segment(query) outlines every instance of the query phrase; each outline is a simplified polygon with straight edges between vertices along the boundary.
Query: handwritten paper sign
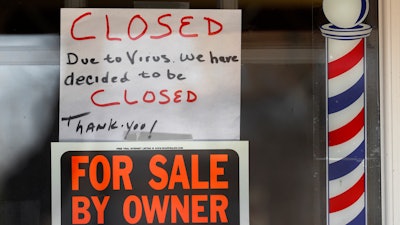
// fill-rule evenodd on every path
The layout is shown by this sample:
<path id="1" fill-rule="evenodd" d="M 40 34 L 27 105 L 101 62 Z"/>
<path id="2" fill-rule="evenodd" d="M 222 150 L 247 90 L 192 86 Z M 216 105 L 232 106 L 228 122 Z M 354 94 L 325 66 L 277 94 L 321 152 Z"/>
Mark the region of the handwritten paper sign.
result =
<path id="1" fill-rule="evenodd" d="M 184 136 L 195 139 L 239 139 L 240 129 L 240 104 L 241 12 L 237 10 L 188 10 L 154 9 L 61 9 L 60 89 L 60 140 L 123 140 L 133 135 L 141 140 L 153 138 L 162 134 Z"/>
<path id="2" fill-rule="evenodd" d="M 224 142 L 200 142 L 193 141 L 189 142 L 121 142 L 52 143 L 52 211 L 53 225 L 92 224 L 102 224 L 106 225 L 123 224 L 221 224 L 233 225 L 249 224 L 248 141 Z"/>

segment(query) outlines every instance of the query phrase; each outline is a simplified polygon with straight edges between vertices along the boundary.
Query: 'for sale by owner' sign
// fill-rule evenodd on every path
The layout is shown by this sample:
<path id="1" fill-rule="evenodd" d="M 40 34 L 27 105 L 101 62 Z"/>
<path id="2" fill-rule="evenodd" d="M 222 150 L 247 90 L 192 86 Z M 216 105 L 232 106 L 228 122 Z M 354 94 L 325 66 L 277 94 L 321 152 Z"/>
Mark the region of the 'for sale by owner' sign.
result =
<path id="1" fill-rule="evenodd" d="M 247 176 L 243 178 L 243 172 L 247 172 L 247 142 L 234 142 L 226 145 L 227 148 L 222 148 L 221 144 L 209 142 L 204 143 L 190 142 L 191 148 L 186 148 L 188 143 L 179 143 L 172 146 L 171 143 L 144 144 L 139 142 L 130 144 L 93 143 L 91 147 L 86 143 L 53 143 L 52 156 L 53 186 L 53 225 L 92 224 L 206 224 L 227 224 L 238 225 L 242 222 L 248 220 L 248 185 Z"/>

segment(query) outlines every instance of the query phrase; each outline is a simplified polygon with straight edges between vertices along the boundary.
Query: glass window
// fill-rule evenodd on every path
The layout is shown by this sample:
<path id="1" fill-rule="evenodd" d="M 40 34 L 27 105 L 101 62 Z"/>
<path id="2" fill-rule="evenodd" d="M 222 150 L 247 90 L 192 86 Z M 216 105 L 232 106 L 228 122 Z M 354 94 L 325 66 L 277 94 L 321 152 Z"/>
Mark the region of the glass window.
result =
<path id="1" fill-rule="evenodd" d="M 183 8 L 202 9 L 237 8 L 242 10 L 241 121 L 241 140 L 250 140 L 250 224 L 256 225 L 324 224 L 327 219 L 327 187 L 326 94 L 326 41 L 320 30 L 321 25 L 329 23 L 323 12 L 321 0 L 233 0 L 179 1 L 85 0 L 21 0 L 17 1 L 3 1 L 0 11 L 0 114 L 0 224 L 21 225 L 51 224 L 50 142 L 58 142 L 59 84 L 59 49 L 60 7 L 123 8 L 144 7 L 153 8 Z M 369 0 L 369 14 L 364 22 L 372 27 L 372 32 L 366 39 L 366 141 L 367 219 L 370 224 L 380 224 L 382 219 L 380 197 L 380 159 L 381 155 L 379 122 L 380 110 L 379 94 L 378 33 L 378 0 Z"/>

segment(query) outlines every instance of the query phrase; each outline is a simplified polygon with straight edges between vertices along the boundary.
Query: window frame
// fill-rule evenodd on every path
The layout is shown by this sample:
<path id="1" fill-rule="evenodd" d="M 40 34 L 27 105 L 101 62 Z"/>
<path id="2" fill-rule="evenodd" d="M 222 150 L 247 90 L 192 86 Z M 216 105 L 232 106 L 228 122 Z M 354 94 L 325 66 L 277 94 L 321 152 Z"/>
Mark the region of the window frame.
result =
<path id="1" fill-rule="evenodd" d="M 379 5 L 380 53 L 380 80 L 381 120 L 382 142 L 381 140 L 382 170 L 382 201 L 383 219 L 382 224 L 392 225 L 396 224 L 400 224 L 400 213 L 395 211 L 400 208 L 400 194 L 395 191 L 400 188 L 400 177 L 399 173 L 400 167 L 400 141 L 399 137 L 400 135 L 400 105 L 397 98 L 400 94 L 400 64 L 398 63 L 400 60 L 400 28 L 396 22 L 400 20 L 400 2 L 396 0 L 380 0 Z"/>

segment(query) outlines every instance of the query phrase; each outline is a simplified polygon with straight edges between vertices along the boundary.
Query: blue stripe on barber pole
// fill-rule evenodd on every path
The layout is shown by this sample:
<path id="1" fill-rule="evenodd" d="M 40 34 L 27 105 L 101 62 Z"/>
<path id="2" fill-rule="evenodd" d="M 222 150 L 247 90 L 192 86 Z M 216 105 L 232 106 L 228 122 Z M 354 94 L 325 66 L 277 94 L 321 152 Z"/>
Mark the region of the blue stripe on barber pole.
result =
<path id="1" fill-rule="evenodd" d="M 359 166 L 360 163 L 364 160 L 365 152 L 365 144 L 363 141 L 351 154 L 340 160 L 333 163 L 329 164 L 329 170 L 328 168 L 329 174 L 329 180 L 332 180 L 337 179 L 344 176 L 352 171 Z"/>
<path id="2" fill-rule="evenodd" d="M 361 77 L 357 82 L 356 84 L 351 87 L 351 88 L 340 94 L 336 96 L 328 98 L 328 113 L 331 114 L 342 110 L 348 107 L 356 101 L 364 92 L 363 88 L 364 86 L 364 76 L 361 76 Z"/>
<path id="3" fill-rule="evenodd" d="M 362 225 L 366 224 L 366 220 L 365 209 L 363 209 L 357 217 L 353 220 L 346 225 Z"/>
<path id="4" fill-rule="evenodd" d="M 367 16 L 369 4 L 367 0 L 361 0 L 361 8 L 360 12 L 359 17 L 357 20 L 356 24 L 361 23 L 365 18 Z"/>

